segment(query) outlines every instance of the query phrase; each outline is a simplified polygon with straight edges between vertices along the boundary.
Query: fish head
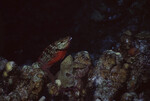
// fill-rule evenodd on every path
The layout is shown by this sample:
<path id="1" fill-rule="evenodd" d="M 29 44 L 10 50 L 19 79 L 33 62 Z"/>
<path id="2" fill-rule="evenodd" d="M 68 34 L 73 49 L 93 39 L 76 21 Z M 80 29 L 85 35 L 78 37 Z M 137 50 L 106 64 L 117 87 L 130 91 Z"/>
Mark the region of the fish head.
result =
<path id="1" fill-rule="evenodd" d="M 61 39 L 59 39 L 59 40 L 54 42 L 54 47 L 55 45 L 56 49 L 60 50 L 64 50 L 68 48 L 72 39 L 72 37 L 68 36 L 66 37 L 65 37 Z"/>

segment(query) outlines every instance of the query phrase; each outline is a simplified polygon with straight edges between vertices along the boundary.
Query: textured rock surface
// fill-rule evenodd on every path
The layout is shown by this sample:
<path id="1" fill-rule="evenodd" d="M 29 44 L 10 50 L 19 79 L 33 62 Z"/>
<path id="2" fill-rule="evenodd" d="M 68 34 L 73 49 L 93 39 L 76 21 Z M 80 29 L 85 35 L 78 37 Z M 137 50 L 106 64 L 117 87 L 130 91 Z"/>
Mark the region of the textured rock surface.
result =
<path id="1" fill-rule="evenodd" d="M 114 95 L 118 90 L 118 89 L 122 87 L 122 84 L 126 81 L 127 77 L 127 71 L 126 69 L 122 67 L 121 62 L 124 60 L 119 52 L 115 52 L 111 50 L 107 50 L 109 51 L 105 51 L 98 61 L 97 64 L 97 65 L 92 71 L 90 75 L 89 73 L 88 83 L 89 81 L 88 88 L 95 87 L 94 95 L 94 99 L 97 100 L 107 101 L 112 100 Z"/>
<path id="2" fill-rule="evenodd" d="M 20 76 L 17 81 L 13 81 L 13 83 L 17 82 L 18 84 L 13 85 L 17 87 L 13 87 L 15 88 L 11 90 L 13 91 L 10 91 L 7 95 L 1 96 L 0 95 L 0 99 L 4 99 L 1 101 L 26 101 L 30 100 L 32 101 L 37 99 L 38 97 L 39 92 L 42 90 L 43 80 L 44 73 L 39 67 L 37 63 L 35 63 L 31 66 L 26 66 L 28 65 L 23 66 L 20 72 L 21 72 L 21 74 L 17 76 Z"/>
<path id="3" fill-rule="evenodd" d="M 58 74 L 58 78 L 56 79 L 59 79 L 61 82 L 61 86 L 65 88 L 68 87 L 74 86 L 74 79 L 75 79 L 73 75 L 73 69 L 72 65 L 73 61 L 73 57 L 70 55 L 66 57 L 63 61 L 60 66 L 60 70 Z"/>

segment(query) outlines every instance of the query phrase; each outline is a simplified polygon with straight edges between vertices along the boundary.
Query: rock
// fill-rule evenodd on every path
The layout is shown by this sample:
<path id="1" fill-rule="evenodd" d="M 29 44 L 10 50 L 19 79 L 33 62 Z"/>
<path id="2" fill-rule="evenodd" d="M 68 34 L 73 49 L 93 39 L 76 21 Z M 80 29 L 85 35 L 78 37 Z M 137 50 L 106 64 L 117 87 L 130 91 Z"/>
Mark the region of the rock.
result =
<path id="1" fill-rule="evenodd" d="M 71 55 L 70 55 L 66 57 L 63 61 L 60 66 L 60 70 L 58 74 L 58 78 L 56 79 L 59 79 L 61 82 L 61 86 L 65 88 L 68 87 L 74 86 L 74 82 L 73 69 L 72 65 L 73 61 L 73 59 Z"/>
<path id="2" fill-rule="evenodd" d="M 127 70 L 123 68 L 121 64 L 123 61 L 122 55 L 120 53 L 112 51 L 113 50 L 109 50 L 104 52 L 98 61 L 96 66 L 92 72 L 89 72 L 92 74 L 89 74 L 87 89 L 93 87 L 95 88 L 94 95 L 93 95 L 95 100 L 101 98 L 99 99 L 104 100 L 108 101 L 112 100 L 116 92 L 121 88 L 123 83 L 126 81 L 127 77 Z"/>
<path id="3" fill-rule="evenodd" d="M 1 71 L 5 68 L 6 64 L 6 63 L 9 61 L 1 57 L 0 58 L 0 71 Z"/>
<path id="4" fill-rule="evenodd" d="M 138 101 L 137 98 L 137 94 L 134 92 L 126 92 L 128 93 L 124 93 L 122 96 L 121 101 Z"/>
<path id="5" fill-rule="evenodd" d="M 23 66 L 21 70 L 20 71 L 22 74 L 16 76 L 20 76 L 15 84 L 15 82 L 12 82 L 12 85 L 16 86 L 8 95 L 0 96 L 1 97 L 5 100 L 3 101 L 11 101 L 9 100 L 21 101 L 36 100 L 38 97 L 38 95 L 42 89 L 43 81 L 44 73 L 41 69 L 41 68 L 38 67 L 37 63 L 35 63 L 31 66 L 26 66 L 28 65 Z M 12 80 L 16 77 L 12 76 L 10 76 L 8 79 L 12 78 Z M 8 80 L 9 82 L 11 81 L 9 80 Z M 17 83 L 19 84 L 16 84 Z"/>

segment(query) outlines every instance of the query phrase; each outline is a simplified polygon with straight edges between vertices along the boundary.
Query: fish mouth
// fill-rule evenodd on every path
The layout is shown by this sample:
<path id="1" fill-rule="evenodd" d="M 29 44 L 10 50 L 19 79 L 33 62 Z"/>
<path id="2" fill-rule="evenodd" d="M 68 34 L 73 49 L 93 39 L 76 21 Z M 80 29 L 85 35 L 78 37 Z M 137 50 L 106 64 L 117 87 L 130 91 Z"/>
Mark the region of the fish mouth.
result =
<path id="1" fill-rule="evenodd" d="M 73 38 L 69 36 L 67 40 L 67 42 L 70 42 L 72 39 Z"/>
<path id="2" fill-rule="evenodd" d="M 68 45 L 67 46 L 65 49 L 67 49 L 69 46 L 71 42 L 72 38 L 73 37 L 69 37 L 68 41 L 67 42 Z"/>
<path id="3" fill-rule="evenodd" d="M 69 37 L 69 41 L 73 40 L 72 39 L 72 37 Z"/>

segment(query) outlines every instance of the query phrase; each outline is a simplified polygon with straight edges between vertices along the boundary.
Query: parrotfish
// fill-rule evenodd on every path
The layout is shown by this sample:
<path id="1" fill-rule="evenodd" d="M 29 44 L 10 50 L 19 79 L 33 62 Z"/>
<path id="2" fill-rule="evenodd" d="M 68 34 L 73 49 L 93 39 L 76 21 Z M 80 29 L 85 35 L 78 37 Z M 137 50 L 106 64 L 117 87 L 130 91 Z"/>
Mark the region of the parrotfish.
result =
<path id="1" fill-rule="evenodd" d="M 42 53 L 40 57 L 38 59 L 38 61 L 37 61 L 41 69 L 47 73 L 49 78 L 50 78 L 53 83 L 55 79 L 53 75 L 49 70 L 50 66 L 51 68 L 52 66 L 53 65 L 64 58 L 67 52 L 67 50 L 70 45 L 70 43 L 72 39 L 72 37 L 68 36 L 66 37 L 61 39 L 57 41 L 56 41 L 48 46 Z"/>

